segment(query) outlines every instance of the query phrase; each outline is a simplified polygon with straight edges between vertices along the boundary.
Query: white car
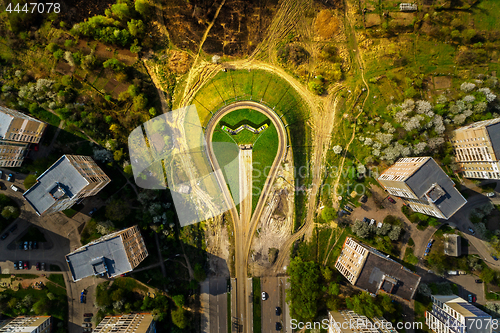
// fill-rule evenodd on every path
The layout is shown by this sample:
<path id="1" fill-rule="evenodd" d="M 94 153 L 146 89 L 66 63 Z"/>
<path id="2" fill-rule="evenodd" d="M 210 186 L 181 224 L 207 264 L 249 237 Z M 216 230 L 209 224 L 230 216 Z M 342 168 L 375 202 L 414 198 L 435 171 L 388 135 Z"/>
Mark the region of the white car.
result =
<path id="1" fill-rule="evenodd" d="M 486 196 L 489 197 L 494 197 L 495 195 L 495 193 L 493 192 L 490 192 L 486 193 Z"/>
<path id="2" fill-rule="evenodd" d="M 369 224 L 370 226 L 375 224 L 376 221 L 373 219 L 371 219 Z"/>
<path id="3" fill-rule="evenodd" d="M 377 228 L 381 228 L 383 224 L 383 222 L 379 222 L 377 225 Z"/>
<path id="4" fill-rule="evenodd" d="M 266 292 L 262 292 L 261 294 L 262 298 L 263 301 L 267 300 L 268 297 Z"/>
<path id="5" fill-rule="evenodd" d="M 16 186 L 12 184 L 11 187 L 11 189 L 17 192 L 18 190 L 19 192 L 19 188 Z"/>

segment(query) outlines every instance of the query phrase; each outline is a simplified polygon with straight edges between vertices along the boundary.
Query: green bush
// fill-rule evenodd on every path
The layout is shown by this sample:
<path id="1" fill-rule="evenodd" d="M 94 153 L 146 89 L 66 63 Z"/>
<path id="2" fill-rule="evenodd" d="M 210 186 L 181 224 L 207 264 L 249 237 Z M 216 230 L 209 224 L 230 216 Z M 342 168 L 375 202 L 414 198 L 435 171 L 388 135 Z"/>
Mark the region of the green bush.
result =
<path id="1" fill-rule="evenodd" d="M 24 186 L 26 190 L 27 190 L 33 186 L 36 182 L 36 175 L 32 174 L 30 174 L 25 178 L 24 182 Z"/>

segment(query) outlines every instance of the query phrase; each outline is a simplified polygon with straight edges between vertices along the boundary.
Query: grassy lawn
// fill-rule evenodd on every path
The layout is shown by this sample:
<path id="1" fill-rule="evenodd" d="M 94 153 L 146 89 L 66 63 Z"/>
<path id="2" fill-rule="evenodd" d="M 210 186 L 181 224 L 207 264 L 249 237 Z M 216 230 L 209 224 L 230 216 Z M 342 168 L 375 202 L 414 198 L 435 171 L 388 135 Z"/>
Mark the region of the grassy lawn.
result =
<path id="1" fill-rule="evenodd" d="M 97 222 L 95 219 L 91 219 L 91 220 L 87 222 L 81 234 L 81 242 L 82 244 L 86 244 L 92 241 L 101 237 L 101 234 L 97 232 L 96 225 L 97 227 Z"/>
<path id="2" fill-rule="evenodd" d="M 253 323 L 254 333 L 261 333 L 262 329 L 261 314 L 261 283 L 260 278 L 255 278 L 254 276 L 253 281 Z"/>
<path id="3" fill-rule="evenodd" d="M 418 257 L 415 256 L 413 250 L 413 248 L 407 247 L 405 251 L 404 260 L 405 262 L 410 264 L 413 266 L 417 265 L 418 263 Z"/>
<path id="4" fill-rule="evenodd" d="M 65 288 L 65 284 L 63 275 L 61 274 L 49 274 L 47 278 L 51 281 L 58 285 Z"/>
<path id="5" fill-rule="evenodd" d="M 71 208 L 63 211 L 62 211 L 64 215 L 65 215 L 69 218 L 71 218 L 79 212 Z"/>
<path id="6" fill-rule="evenodd" d="M 47 241 L 43 233 L 37 227 L 31 226 L 28 229 L 28 230 L 24 236 L 20 238 L 21 243 L 22 242 L 29 241 L 36 241 L 40 243 L 45 242 Z"/>
<path id="7" fill-rule="evenodd" d="M 216 128 L 212 137 L 212 141 L 215 142 L 227 143 L 228 144 L 220 145 L 214 144 L 214 153 L 228 185 L 227 179 L 237 180 L 239 177 L 239 161 L 238 157 L 239 151 L 238 145 L 234 141 L 232 137 L 226 132 Z M 239 202 L 239 181 L 233 181 L 229 189 L 235 203 Z"/>
<path id="8" fill-rule="evenodd" d="M 500 20 L 500 2 L 493 0 L 482 0 L 478 5 L 474 7 L 473 11 L 474 15 L 474 23 L 477 29 L 484 30 L 498 30 L 498 23 Z"/>
<path id="9" fill-rule="evenodd" d="M 260 112 L 254 110 L 248 109 L 240 109 L 229 113 L 220 120 L 218 127 L 226 126 L 233 130 L 237 129 L 240 125 L 247 125 L 251 126 L 256 129 L 265 124 L 267 124 L 271 127 L 274 127 L 269 119 L 265 115 Z M 235 135 L 231 135 L 231 136 L 237 144 L 252 144 L 258 139 L 260 135 L 269 130 L 269 128 L 258 134 L 253 133 L 249 130 L 245 129 Z"/>

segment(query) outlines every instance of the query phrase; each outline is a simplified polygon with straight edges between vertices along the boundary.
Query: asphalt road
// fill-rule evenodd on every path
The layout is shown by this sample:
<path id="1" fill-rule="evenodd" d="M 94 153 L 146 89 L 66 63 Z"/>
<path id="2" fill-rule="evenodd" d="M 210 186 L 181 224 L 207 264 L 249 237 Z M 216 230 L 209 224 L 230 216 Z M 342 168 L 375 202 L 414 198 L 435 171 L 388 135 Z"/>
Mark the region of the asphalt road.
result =
<path id="1" fill-rule="evenodd" d="M 209 312 L 210 328 L 210 332 L 217 333 L 227 333 L 227 278 L 211 278 L 209 282 Z"/>
<path id="2" fill-rule="evenodd" d="M 287 136 L 285 128 L 280 118 L 272 110 L 265 106 L 256 102 L 250 101 L 243 101 L 233 103 L 217 111 L 212 117 L 206 127 L 205 134 L 207 154 L 213 169 L 227 205 L 231 207 L 230 211 L 234 225 L 235 245 L 235 256 L 236 280 L 242 282 L 237 284 L 237 290 L 232 293 L 236 295 L 236 301 L 237 305 L 236 316 L 232 315 L 243 332 L 253 332 L 252 321 L 247 318 L 247 301 L 251 293 L 245 282 L 247 278 L 248 258 L 252 240 L 254 234 L 272 185 L 275 179 L 279 165 L 285 155 L 286 149 Z M 252 109 L 260 112 L 266 115 L 272 121 L 276 128 L 278 133 L 279 142 L 277 154 L 267 178 L 258 203 L 250 221 L 241 220 L 235 207 L 234 202 L 230 194 L 216 158 L 213 152 L 212 139 L 212 135 L 219 120 L 226 114 L 239 109 Z"/>
<path id="3" fill-rule="evenodd" d="M 276 332 L 276 323 L 280 322 L 282 326 L 284 326 L 282 321 L 283 315 L 276 316 L 276 307 L 280 307 L 282 314 L 283 308 L 281 301 L 280 292 L 280 285 L 279 278 L 275 277 L 262 277 L 261 280 L 261 291 L 266 292 L 268 296 L 267 300 L 261 300 L 262 308 L 261 306 L 262 329 L 262 333 L 267 333 Z"/>

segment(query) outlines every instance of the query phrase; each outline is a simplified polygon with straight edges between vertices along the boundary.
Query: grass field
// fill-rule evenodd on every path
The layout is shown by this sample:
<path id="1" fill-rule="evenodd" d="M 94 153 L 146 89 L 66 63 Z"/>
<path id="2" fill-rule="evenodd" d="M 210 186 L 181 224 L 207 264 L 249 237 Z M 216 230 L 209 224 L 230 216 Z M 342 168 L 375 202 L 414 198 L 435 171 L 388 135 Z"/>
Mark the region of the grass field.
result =
<path id="1" fill-rule="evenodd" d="M 482 0 L 478 5 L 474 7 L 473 11 L 474 15 L 474 23 L 477 28 L 481 30 L 498 30 L 498 23 L 500 20 L 500 2 L 496 0 Z"/>
<path id="2" fill-rule="evenodd" d="M 253 185 L 252 211 L 254 210 L 258 202 L 263 187 L 267 178 L 267 173 L 275 159 L 278 147 L 278 134 L 276 128 L 264 114 L 254 110 L 240 109 L 229 113 L 221 119 L 212 138 L 212 142 L 218 142 L 233 143 L 232 145 L 214 146 L 214 152 L 222 169 L 226 180 L 239 178 L 239 174 L 237 161 L 239 151 L 238 144 L 254 144 L 252 156 L 253 160 Z M 222 124 L 234 129 L 243 124 L 247 124 L 255 128 L 262 126 L 265 122 L 270 126 L 259 134 L 255 134 L 245 129 L 236 135 L 231 135 L 221 129 Z M 239 203 L 239 186 L 238 182 L 232 181 L 233 185 L 230 189 L 235 203 Z M 236 159 L 236 164 L 228 164 Z"/>
<path id="3" fill-rule="evenodd" d="M 196 107 L 202 126 L 206 126 L 213 114 L 222 107 L 238 100 L 251 100 L 260 102 L 272 108 L 283 120 L 287 126 L 290 144 L 293 151 L 294 164 L 295 168 L 307 165 L 310 157 L 310 146 L 306 143 L 310 141 L 310 128 L 307 121 L 309 117 L 309 110 L 298 93 L 289 85 L 287 81 L 265 70 L 229 70 L 225 72 L 220 72 L 207 84 L 198 91 L 192 102 Z M 273 141 L 276 134 L 270 133 L 265 130 L 260 138 L 256 140 L 257 145 L 254 149 L 254 163 L 257 155 L 255 150 L 265 146 L 266 141 Z M 298 186 L 310 184 L 310 176 L 298 179 Z M 225 140 L 219 142 L 230 142 L 214 133 L 214 139 Z M 266 155 L 257 158 L 257 162 L 264 164 L 259 158 L 269 159 Z M 303 204 L 296 205 L 298 211 L 303 210 Z M 256 201 L 254 198 L 253 204 L 255 208 Z M 263 181 L 257 180 L 258 185 Z M 299 202 L 304 202 L 299 197 Z M 299 191 L 298 196 L 303 195 Z"/>

